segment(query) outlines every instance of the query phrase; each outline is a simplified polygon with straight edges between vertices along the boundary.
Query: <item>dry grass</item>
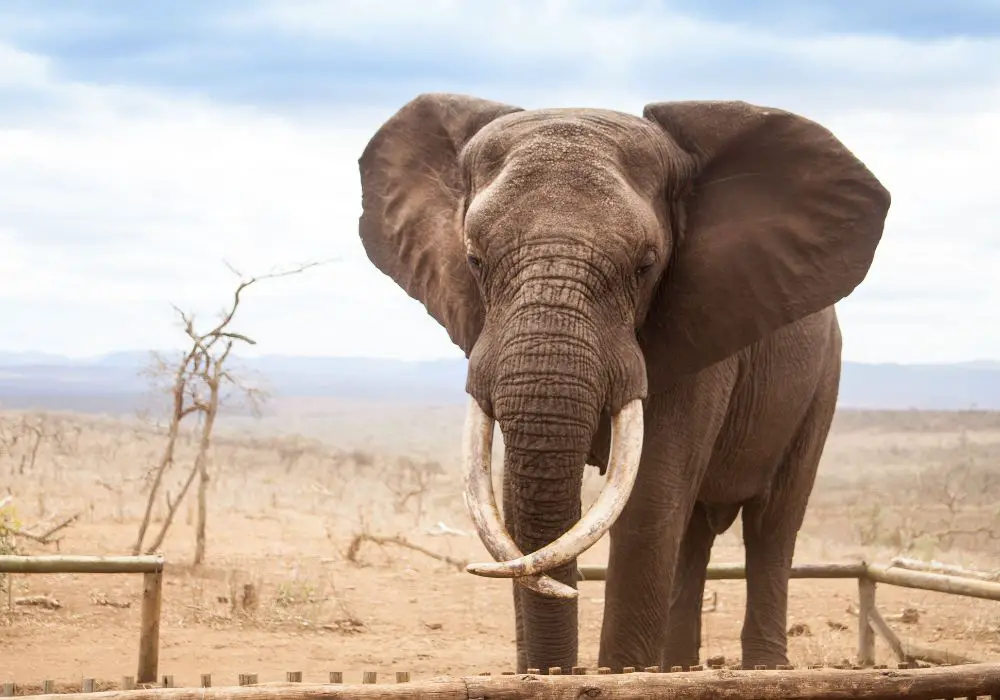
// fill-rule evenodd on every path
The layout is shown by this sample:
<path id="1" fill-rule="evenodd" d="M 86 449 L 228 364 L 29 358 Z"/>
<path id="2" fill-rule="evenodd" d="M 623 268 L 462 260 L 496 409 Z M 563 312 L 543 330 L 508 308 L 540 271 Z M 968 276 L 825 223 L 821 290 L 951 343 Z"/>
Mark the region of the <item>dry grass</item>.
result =
<path id="1" fill-rule="evenodd" d="M 303 670 L 308 680 L 324 678 L 327 670 L 410 669 L 416 676 L 508 669 L 514 653 L 509 584 L 458 573 L 453 562 L 488 556 L 469 529 L 457 475 L 461 406 L 410 406 L 287 400 L 271 402 L 264 420 L 225 418 L 213 452 L 207 567 L 189 566 L 194 551 L 193 502 L 184 505 L 163 549 L 168 560 L 162 629 L 161 672 L 173 674 L 178 683 L 196 683 L 200 672 L 213 672 L 220 683 L 233 682 L 239 672 L 257 672 L 263 681 L 280 679 L 285 670 Z M 843 412 L 838 416 L 797 553 L 797 560 L 885 559 L 898 553 L 996 569 L 1000 531 L 1000 413 Z M 79 519 L 44 545 L 19 537 L 19 545 L 29 552 L 124 553 L 132 544 L 145 501 L 143 488 L 162 447 L 162 432 L 139 421 L 67 414 L 0 413 L 0 498 L 10 492 L 19 518 L 35 535 L 79 512 Z M 11 597 L 47 594 L 62 604 L 57 611 L 0 603 L 0 679 L 77 681 L 83 675 L 111 680 L 134 672 L 140 591 L 139 576 L 14 576 Z M 922 611 L 917 624 L 892 623 L 904 639 L 985 659 L 1000 659 L 1000 604 L 883 587 L 879 589 L 879 607 L 889 615 L 909 606 Z M 796 664 L 840 662 L 854 653 L 857 622 L 846 611 L 857 595 L 849 581 L 796 582 L 792 582 L 791 621 L 806 632 L 790 639 L 791 654 Z M 742 582 L 711 582 L 719 606 L 704 616 L 704 656 L 737 657 L 743 609 Z M 582 663 L 595 664 L 603 584 L 584 583 L 581 596 Z M 738 561 L 742 556 L 738 524 L 716 546 L 714 561 Z M 175 493 L 196 447 L 186 436 L 165 490 Z M 606 541 L 583 557 L 588 564 L 605 562 Z M 595 497 L 601 478 L 591 469 L 586 481 L 587 498 Z M 398 539 L 380 544 L 359 533 Z M 892 660 L 880 641 L 880 661 Z"/>

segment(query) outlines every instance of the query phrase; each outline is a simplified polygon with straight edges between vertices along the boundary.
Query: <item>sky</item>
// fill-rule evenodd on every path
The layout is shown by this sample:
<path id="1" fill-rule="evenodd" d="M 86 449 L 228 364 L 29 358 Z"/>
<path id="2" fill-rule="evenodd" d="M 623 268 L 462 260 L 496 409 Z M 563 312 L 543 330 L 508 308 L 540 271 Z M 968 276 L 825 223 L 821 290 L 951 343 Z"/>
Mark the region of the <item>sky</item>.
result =
<path id="1" fill-rule="evenodd" d="M 995 0 L 761 0 L 577 0 L 422 0 L 173 0 L 79 0 L 73 3 L 0 0 L 0 328 L 0 351 L 40 351 L 82 357 L 122 350 L 175 348 L 184 342 L 173 305 L 209 322 L 229 299 L 237 279 L 224 262 L 251 276 L 313 260 L 329 261 L 300 275 L 260 282 L 248 292 L 234 328 L 256 339 L 258 354 L 363 356 L 420 359 L 462 356 L 423 308 L 368 262 L 357 235 L 360 195 L 357 159 L 372 133 L 400 106 L 423 91 L 461 92 L 529 108 L 560 106 L 603 107 L 638 113 L 647 102 L 677 99 L 739 99 L 798 112 L 827 126 L 876 173 L 894 196 L 884 237 L 867 280 L 839 306 L 847 359 L 872 362 L 945 362 L 1000 358 L 1000 221 L 993 208 L 1000 154 L 1000 3 Z"/>

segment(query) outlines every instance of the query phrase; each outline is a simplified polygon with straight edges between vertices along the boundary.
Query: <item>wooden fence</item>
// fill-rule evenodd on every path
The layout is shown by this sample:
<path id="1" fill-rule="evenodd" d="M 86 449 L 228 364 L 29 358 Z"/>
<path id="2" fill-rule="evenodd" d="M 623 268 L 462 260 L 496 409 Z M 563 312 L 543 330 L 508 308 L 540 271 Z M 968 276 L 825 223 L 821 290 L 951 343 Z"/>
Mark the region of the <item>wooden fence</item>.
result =
<path id="1" fill-rule="evenodd" d="M 1 555 L 0 560 L 0 574 L 50 574 L 54 573 L 109 574 L 143 574 L 143 589 L 137 675 L 137 680 L 142 683 L 155 682 L 158 672 L 160 615 L 162 595 L 162 583 L 164 560 L 161 555 L 108 557 L 90 556 L 31 556 Z"/>
<path id="2" fill-rule="evenodd" d="M 923 660 L 946 664 L 969 662 L 964 656 L 910 645 L 899 638 L 888 625 L 876 606 L 876 583 L 976 598 L 1000 601 L 1000 582 L 932 572 L 910 570 L 896 566 L 860 562 L 847 564 L 806 564 L 793 566 L 789 577 L 793 579 L 857 579 L 859 597 L 858 614 L 859 622 L 857 663 L 862 666 L 870 666 L 875 664 L 875 632 L 883 637 L 899 661 L 908 662 Z M 742 580 L 746 578 L 744 565 L 730 564 L 717 564 L 708 566 L 707 580 Z M 606 577 L 606 565 L 582 565 L 578 567 L 580 581 L 603 581 Z"/>
<path id="3" fill-rule="evenodd" d="M 959 665 L 914 669 L 909 663 L 932 652 L 905 645 L 890 629 L 874 604 L 877 583 L 1000 601 L 1000 582 L 867 563 L 794 565 L 789 576 L 794 579 L 857 579 L 859 591 L 858 668 L 749 670 L 693 667 L 689 670 L 649 668 L 615 675 L 602 668 L 593 676 L 584 669 L 549 669 L 546 676 L 531 668 L 527 674 L 435 679 L 409 683 L 409 673 L 396 673 L 396 684 L 378 683 L 374 672 L 364 672 L 361 684 L 343 685 L 343 673 L 331 672 L 329 685 L 301 684 L 301 673 L 289 673 L 284 684 L 257 685 L 256 674 L 241 675 L 239 687 L 211 687 L 211 675 L 202 675 L 200 689 L 175 688 L 171 675 L 158 681 L 159 622 L 164 560 L 159 556 L 117 557 L 69 556 L 0 556 L 0 573 L 143 573 L 144 579 L 141 628 L 137 676 L 124 678 L 119 689 L 102 691 L 94 679 L 85 679 L 81 689 L 93 700 L 325 700 L 335 698 L 495 698 L 544 699 L 592 697 L 611 699 L 630 697 L 649 698 L 818 698 L 972 698 L 985 696 L 1000 699 L 1000 663 L 964 663 L 961 658 L 935 660 Z M 883 636 L 901 662 L 895 670 L 884 666 L 866 670 L 859 667 L 874 665 L 875 632 Z M 745 579 L 744 565 L 710 565 L 707 575 L 708 580 Z M 600 581 L 606 578 L 606 567 L 581 565 L 579 571 L 581 581 Z M 28 693 L 56 696 L 55 682 L 48 681 Z M 25 692 L 10 681 L 2 686 L 4 697 Z"/>
<path id="4" fill-rule="evenodd" d="M 457 678 L 437 678 L 410 683 L 408 673 L 396 674 L 396 683 L 380 683 L 373 672 L 365 672 L 361 684 L 342 684 L 342 678 L 331 678 L 331 684 L 304 684 L 299 673 L 291 673 L 284 683 L 256 684 L 256 677 L 241 676 L 242 687 L 213 687 L 209 684 L 200 688 L 161 687 L 88 693 L 88 700 L 334 700 L 338 698 L 395 698 L 441 700 L 563 700 L 586 698 L 655 700 L 659 698 L 752 700 L 758 698 L 827 700 L 849 698 L 931 700 L 983 697 L 1000 700 L 1000 664 L 969 665 L 911 669 L 840 670 L 836 669 L 780 670 L 717 670 L 664 673 L 645 671 L 617 674 L 506 674 L 499 676 L 482 675 Z M 58 694 L 36 696 L 48 700 L 59 700 Z M 87 690 L 95 690 L 93 682 Z"/>

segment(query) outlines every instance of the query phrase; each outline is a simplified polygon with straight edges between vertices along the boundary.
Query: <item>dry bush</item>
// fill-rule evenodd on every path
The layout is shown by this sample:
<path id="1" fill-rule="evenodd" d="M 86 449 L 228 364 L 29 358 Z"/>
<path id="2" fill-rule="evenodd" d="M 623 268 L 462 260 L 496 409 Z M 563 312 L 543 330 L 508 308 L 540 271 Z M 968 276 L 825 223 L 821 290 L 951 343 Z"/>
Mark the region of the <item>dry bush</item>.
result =
<path id="1" fill-rule="evenodd" d="M 890 424 L 895 438 L 881 441 L 872 436 L 848 447 L 835 445 L 832 451 L 836 466 L 820 476 L 810 509 L 811 525 L 832 539 L 848 533 L 851 542 L 864 547 L 928 559 L 943 555 L 960 558 L 969 552 L 979 556 L 995 556 L 1000 553 L 1000 433 L 967 430 L 947 423 L 945 418 L 931 414 L 922 418 L 908 415 L 909 423 L 894 415 Z M 975 414 L 976 424 L 988 425 L 996 421 L 992 414 L 986 418 Z M 907 436 L 913 428 L 927 427 L 929 431 Z M 863 431 L 871 434 L 884 429 L 881 425 Z M 929 432 L 936 426 L 941 432 Z"/>
<path id="2" fill-rule="evenodd" d="M 15 533 L 20 526 L 11 496 L 0 498 L 0 555 L 10 555 L 20 553 L 17 544 Z M 0 592 L 7 592 L 8 582 L 8 575 L 0 572 Z"/>
<path id="3" fill-rule="evenodd" d="M 856 506 L 857 521 L 855 529 L 860 544 L 888 547 L 899 552 L 930 558 L 957 548 L 995 555 L 1000 552 L 1000 475 L 993 470 L 967 463 L 957 463 L 943 470 L 925 470 L 874 498 Z"/>

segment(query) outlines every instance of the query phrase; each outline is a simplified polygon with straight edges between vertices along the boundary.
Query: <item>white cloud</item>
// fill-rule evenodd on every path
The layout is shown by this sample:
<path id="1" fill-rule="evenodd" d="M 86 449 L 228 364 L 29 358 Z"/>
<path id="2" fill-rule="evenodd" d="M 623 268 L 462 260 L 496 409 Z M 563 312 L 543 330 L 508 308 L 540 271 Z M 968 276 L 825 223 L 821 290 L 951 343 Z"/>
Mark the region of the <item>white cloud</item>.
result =
<path id="1" fill-rule="evenodd" d="M 242 329 L 258 339 L 260 352 L 426 357 L 459 354 L 424 310 L 369 264 L 356 237 L 360 198 L 356 160 L 369 136 L 398 105 L 330 106 L 324 113 L 241 107 L 141 88 L 68 81 L 53 74 L 48 58 L 0 44 L 0 94 L 27 95 L 20 109 L 0 112 L 0 276 L 0 323 L 9 330 L 3 346 L 84 355 L 131 347 L 168 347 L 178 339 L 169 303 L 211 314 L 227 301 L 234 280 L 220 262 L 224 258 L 250 274 L 309 259 L 340 258 L 338 262 L 296 277 L 263 283 L 248 296 Z M 528 17 L 524 3 L 509 3 L 488 16 L 456 1 L 438 0 L 430 5 L 401 4 L 392 10 L 366 2 L 328 3 L 270 3 L 225 20 L 231 32 L 251 26 L 334 41 L 387 44 L 399 55 L 450 40 L 495 63 L 551 59 L 587 61 L 584 77 L 558 87 L 471 78 L 461 91 L 535 106 L 575 104 L 639 111 L 645 102 L 680 96 L 672 85 L 695 86 L 700 58 L 718 62 L 730 51 L 825 70 L 831 84 L 806 84 L 759 77 L 734 96 L 798 110 L 832 128 L 876 173 L 893 192 L 893 206 L 883 244 L 867 281 L 842 307 L 846 355 L 851 359 L 921 361 L 1000 357 L 1000 329 L 987 322 L 1000 306 L 1000 288 L 992 273 L 1000 268 L 993 209 L 994 169 L 1000 154 L 1000 41 L 964 40 L 915 43 L 887 37 L 792 38 L 688 18 L 667 17 L 648 4 L 626 15 L 587 14 L 566 2 L 547 2 Z M 662 93 L 642 94 L 631 74 L 669 66 L 676 56 L 683 80 L 664 69 Z M 898 86 L 873 95 L 863 81 Z"/>
<path id="2" fill-rule="evenodd" d="M 996 38 L 956 37 L 917 41 L 879 34 L 822 34 L 793 36 L 780 26 L 754 26 L 686 14 L 655 0 L 631 3 L 627 7 L 614 0 L 581 3 L 564 0 L 513 0 L 488 7 L 459 0 L 434 0 L 422 3 L 399 0 L 377 3 L 355 0 L 330 3 L 323 0 L 263 0 L 252 7 L 214 18 L 218 25 L 230 29 L 253 29 L 370 48 L 386 55 L 406 54 L 419 48 L 419 54 L 458 53 L 489 57 L 493 65 L 535 63 L 560 59 L 576 62 L 573 67 L 604 77 L 615 75 L 627 81 L 636 73 L 658 71 L 667 90 L 673 84 L 698 84 L 701 65 L 723 61 L 733 75 L 742 80 L 744 66 L 730 57 L 769 58 L 778 66 L 789 70 L 812 66 L 823 68 L 827 85 L 817 86 L 795 85 L 796 91 L 811 87 L 825 89 L 834 84 L 888 80 L 924 86 L 933 81 L 943 94 L 970 82 L 982 84 L 1000 76 L 1000 42 Z M 754 85 L 784 82 L 782 75 L 755 76 Z"/>
<path id="3" fill-rule="evenodd" d="M 48 71 L 48 63 L 44 58 L 0 43 L 0 88 L 6 88 L 25 85 L 32 85 L 37 86 L 45 81 Z"/>
<path id="4" fill-rule="evenodd" d="M 335 262 L 297 277 L 264 282 L 249 295 L 244 320 L 255 329 L 264 352 L 366 352 L 376 349 L 366 339 L 358 306 L 384 317 L 403 307 L 396 288 L 367 262 L 356 235 L 360 200 L 356 161 L 369 135 L 371 121 L 358 127 L 361 116 L 348 113 L 339 119 L 287 118 L 245 109 L 163 97 L 139 90 L 58 83 L 40 69 L 30 74 L 35 88 L 57 95 L 66 108 L 61 114 L 0 130 L 0 242 L 5 252 L 0 265 L 0 318 L 11 333 L 3 344 L 15 350 L 40 347 L 81 356 L 125 347 L 170 346 L 176 339 L 169 303 L 210 313 L 228 301 L 235 279 L 222 264 L 223 258 L 249 275 L 310 260 L 334 258 Z M 440 342 L 440 331 L 419 322 L 407 342 L 417 354 Z M 62 337 L 52 328 L 54 320 L 67 325 Z M 27 59 L 19 52 L 20 65 L 43 65 Z M 300 325 L 296 329 L 286 322 L 291 312 Z"/>

